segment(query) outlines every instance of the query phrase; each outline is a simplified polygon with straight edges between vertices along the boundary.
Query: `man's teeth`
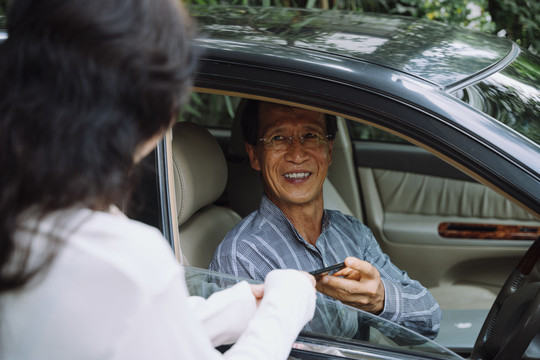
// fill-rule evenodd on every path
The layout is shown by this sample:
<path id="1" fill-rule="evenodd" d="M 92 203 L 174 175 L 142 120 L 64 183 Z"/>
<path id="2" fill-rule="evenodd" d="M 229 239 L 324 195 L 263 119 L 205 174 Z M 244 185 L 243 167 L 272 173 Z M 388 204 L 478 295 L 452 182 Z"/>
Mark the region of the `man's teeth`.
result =
<path id="1" fill-rule="evenodd" d="M 288 173 L 284 175 L 286 178 L 299 179 L 308 177 L 311 174 L 308 172 L 304 172 L 306 173 Z"/>

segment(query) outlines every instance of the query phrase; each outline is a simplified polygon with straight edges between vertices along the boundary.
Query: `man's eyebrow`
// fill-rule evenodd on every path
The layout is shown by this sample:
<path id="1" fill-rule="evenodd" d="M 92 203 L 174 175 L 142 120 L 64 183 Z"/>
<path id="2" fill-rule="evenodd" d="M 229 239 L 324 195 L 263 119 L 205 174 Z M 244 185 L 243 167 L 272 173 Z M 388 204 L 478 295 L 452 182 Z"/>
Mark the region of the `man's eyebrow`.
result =
<path id="1" fill-rule="evenodd" d="M 303 127 L 304 130 L 308 130 L 317 131 L 324 130 L 326 129 L 322 126 L 316 125 L 307 125 Z"/>

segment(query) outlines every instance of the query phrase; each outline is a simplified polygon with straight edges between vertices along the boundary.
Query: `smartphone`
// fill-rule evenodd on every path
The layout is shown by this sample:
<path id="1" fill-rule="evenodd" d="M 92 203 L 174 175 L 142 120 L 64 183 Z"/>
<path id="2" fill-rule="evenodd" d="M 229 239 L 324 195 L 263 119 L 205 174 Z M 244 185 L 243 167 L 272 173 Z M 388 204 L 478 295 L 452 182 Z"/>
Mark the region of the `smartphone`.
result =
<path id="1" fill-rule="evenodd" d="M 342 269 L 346 266 L 344 262 L 341 263 L 335 264 L 334 265 L 323 268 L 314 271 L 308 272 L 313 276 L 336 270 L 335 271 Z"/>

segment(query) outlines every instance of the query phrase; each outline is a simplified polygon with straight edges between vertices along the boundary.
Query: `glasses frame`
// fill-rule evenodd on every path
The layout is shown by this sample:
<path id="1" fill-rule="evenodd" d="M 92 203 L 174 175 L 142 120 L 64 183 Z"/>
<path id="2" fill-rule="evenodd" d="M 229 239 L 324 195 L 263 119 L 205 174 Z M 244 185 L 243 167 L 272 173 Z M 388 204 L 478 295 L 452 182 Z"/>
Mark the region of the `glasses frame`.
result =
<path id="1" fill-rule="evenodd" d="M 298 138 L 302 146 L 306 146 L 304 144 L 306 137 L 305 135 L 295 135 L 291 136 L 283 136 L 287 141 L 287 147 L 291 146 L 294 138 Z M 327 144 L 329 140 L 330 141 L 334 139 L 334 135 L 326 135 L 314 134 L 318 136 L 317 137 L 318 142 L 317 145 Z M 263 142 L 263 146 L 267 148 L 274 148 L 279 147 L 275 144 L 275 140 L 272 138 L 269 139 L 264 137 L 257 140 Z"/>

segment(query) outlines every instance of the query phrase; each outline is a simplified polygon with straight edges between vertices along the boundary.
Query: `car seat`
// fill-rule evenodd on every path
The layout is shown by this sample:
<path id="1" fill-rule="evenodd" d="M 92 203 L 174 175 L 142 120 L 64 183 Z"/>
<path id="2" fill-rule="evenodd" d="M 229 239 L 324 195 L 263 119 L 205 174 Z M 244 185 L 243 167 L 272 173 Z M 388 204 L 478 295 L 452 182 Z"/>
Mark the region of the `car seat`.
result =
<path id="1" fill-rule="evenodd" d="M 175 195 L 177 207 L 177 215 L 179 227 L 179 239 L 182 253 L 189 265 L 203 268 L 207 268 L 213 255 L 214 251 L 224 237 L 242 218 L 234 211 L 225 207 L 213 204 L 219 198 L 225 188 L 227 179 L 227 164 L 223 153 L 219 145 L 212 135 L 203 127 L 194 123 L 182 122 L 176 124 L 173 129 L 172 152 L 175 187 Z"/>

